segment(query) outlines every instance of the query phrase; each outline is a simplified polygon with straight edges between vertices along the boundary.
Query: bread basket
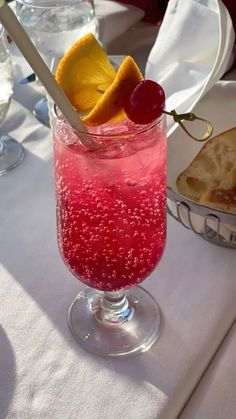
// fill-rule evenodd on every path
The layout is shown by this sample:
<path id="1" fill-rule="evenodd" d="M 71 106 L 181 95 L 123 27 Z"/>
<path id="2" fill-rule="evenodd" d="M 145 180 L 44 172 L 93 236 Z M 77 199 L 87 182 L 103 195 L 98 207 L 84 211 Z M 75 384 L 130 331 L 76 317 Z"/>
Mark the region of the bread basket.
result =
<path id="1" fill-rule="evenodd" d="M 189 199 L 179 194 L 176 187 L 176 180 L 178 176 L 196 156 L 203 144 L 193 141 L 185 134 L 181 128 L 177 128 L 175 132 L 168 138 L 168 166 L 167 189 L 167 205 L 168 213 L 178 221 L 185 227 L 192 230 L 196 234 L 212 243 L 226 247 L 232 248 L 236 248 L 236 214 L 219 211 L 200 204 Z M 230 128 L 236 126 L 236 118 L 234 113 L 236 96 L 236 82 L 218 82 L 194 109 L 194 114 L 205 117 L 212 122 L 214 127 L 214 136 Z M 199 127 L 187 126 L 196 133 Z"/>
<path id="2" fill-rule="evenodd" d="M 209 208 L 194 202 L 180 195 L 168 187 L 167 190 L 167 209 L 169 214 L 171 215 L 185 227 L 191 230 L 203 238 L 215 244 L 231 248 L 236 248 L 236 215 L 215 210 Z"/>

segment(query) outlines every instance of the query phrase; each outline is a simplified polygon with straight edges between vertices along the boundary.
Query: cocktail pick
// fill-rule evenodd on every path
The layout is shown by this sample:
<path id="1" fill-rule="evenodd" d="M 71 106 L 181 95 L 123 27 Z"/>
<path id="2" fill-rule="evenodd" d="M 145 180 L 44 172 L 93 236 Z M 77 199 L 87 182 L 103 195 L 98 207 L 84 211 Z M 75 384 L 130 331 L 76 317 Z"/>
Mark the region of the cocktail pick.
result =
<path id="1" fill-rule="evenodd" d="M 43 85 L 71 126 L 76 130 L 80 131 L 80 140 L 86 148 L 97 148 L 97 144 L 88 136 L 88 132 L 81 120 L 78 114 L 73 107 L 61 88 L 55 80 L 52 74 L 33 44 L 22 26 L 19 22 L 14 13 L 5 1 L 6 0 L 0 0 L 0 20 L 13 40 L 36 74 L 41 81 Z"/>
<path id="2" fill-rule="evenodd" d="M 207 120 L 197 116 L 191 112 L 179 114 L 174 110 L 168 111 L 164 110 L 165 104 L 165 93 L 161 85 L 152 80 L 142 80 L 137 83 L 124 105 L 124 109 L 129 118 L 134 122 L 138 124 L 144 124 L 153 122 L 160 117 L 162 113 L 171 116 L 190 137 L 197 141 L 205 141 L 212 135 L 213 127 L 211 123 Z M 189 121 L 200 120 L 206 124 L 206 132 L 201 136 L 195 136 L 188 130 L 182 122 L 184 120 Z"/>
<path id="3" fill-rule="evenodd" d="M 197 116 L 193 113 L 191 112 L 180 114 L 176 114 L 178 113 L 174 110 L 170 111 L 172 112 L 165 111 L 163 110 L 162 112 L 173 117 L 174 121 L 178 123 L 182 129 L 186 132 L 186 134 L 192 138 L 196 141 L 201 142 L 205 141 L 210 138 L 213 132 L 213 127 L 210 121 L 207 120 L 203 118 Z M 205 133 L 201 136 L 199 137 L 195 136 L 189 132 L 186 127 L 182 122 L 183 120 L 190 121 L 198 120 L 203 121 L 206 125 L 206 129 Z"/>

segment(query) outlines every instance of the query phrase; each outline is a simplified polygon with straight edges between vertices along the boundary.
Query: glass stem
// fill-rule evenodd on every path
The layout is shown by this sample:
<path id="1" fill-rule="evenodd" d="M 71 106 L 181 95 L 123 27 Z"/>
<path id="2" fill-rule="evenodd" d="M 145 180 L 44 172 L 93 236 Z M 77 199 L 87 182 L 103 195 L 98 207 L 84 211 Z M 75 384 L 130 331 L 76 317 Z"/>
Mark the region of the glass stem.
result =
<path id="1" fill-rule="evenodd" d="M 5 147 L 4 143 L 1 139 L 0 137 L 0 156 L 4 154 L 5 148 Z"/>
<path id="2" fill-rule="evenodd" d="M 103 296 L 100 301 L 100 309 L 98 313 L 97 319 L 102 322 L 106 321 L 110 323 L 121 323 L 127 321 L 132 317 L 133 313 L 133 309 L 129 307 L 129 303 L 124 291 L 119 291 L 115 292 L 104 292 Z"/>

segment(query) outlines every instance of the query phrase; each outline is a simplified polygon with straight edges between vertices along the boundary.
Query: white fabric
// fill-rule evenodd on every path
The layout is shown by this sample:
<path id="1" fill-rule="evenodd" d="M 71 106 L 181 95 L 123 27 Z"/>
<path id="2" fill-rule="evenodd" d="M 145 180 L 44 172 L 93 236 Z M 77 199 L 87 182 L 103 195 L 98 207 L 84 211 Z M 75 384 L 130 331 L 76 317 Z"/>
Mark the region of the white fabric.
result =
<path id="1" fill-rule="evenodd" d="M 196 236 L 168 217 L 168 236 L 165 254 L 156 271 L 143 284 L 159 302 L 162 312 L 162 330 L 160 338 L 150 351 L 135 358 L 124 360 L 103 359 L 86 353 L 71 337 L 67 324 L 67 310 L 73 298 L 84 286 L 71 275 L 61 260 L 56 242 L 55 205 L 54 197 L 52 148 L 49 130 L 38 123 L 30 112 L 35 101 L 40 97 L 39 91 L 33 82 L 26 86 L 16 84 L 13 101 L 3 130 L 22 142 L 27 153 L 21 165 L 0 179 L 0 299 L 0 417 L 10 419 L 16 418 L 23 419 L 175 419 L 193 390 L 230 326 L 236 314 L 234 296 L 236 292 L 235 271 L 236 267 L 235 252 L 212 245 Z M 27 75 L 29 70 L 18 52 L 14 50 L 15 68 L 18 74 Z"/>
<path id="2" fill-rule="evenodd" d="M 179 419 L 231 419 L 235 419 L 236 415 L 236 399 L 235 395 L 236 381 L 236 357 L 235 353 L 236 341 L 236 324 L 234 323 L 233 327 L 229 334 L 226 338 L 209 367 L 204 377 L 200 382 Z"/>
<path id="3" fill-rule="evenodd" d="M 154 80 L 160 83 L 163 87 L 166 93 L 166 109 L 170 111 L 173 109 L 180 113 L 191 111 L 195 105 L 200 99 L 215 83 L 225 72 L 231 61 L 234 38 L 234 33 L 230 15 L 222 2 L 217 0 L 169 0 L 168 7 L 157 38 L 148 59 L 146 69 L 146 77 Z M 172 118 L 168 118 L 168 123 L 169 135 L 177 127 Z"/>
<path id="4" fill-rule="evenodd" d="M 141 20 L 144 15 L 144 11 L 137 7 L 127 4 L 123 4 L 115 2 L 108 0 L 95 0 L 94 3 L 96 16 L 98 20 L 99 24 L 99 39 L 105 48 L 108 47 L 109 43 L 111 42 L 121 34 L 122 34 L 128 30 L 136 23 Z"/>

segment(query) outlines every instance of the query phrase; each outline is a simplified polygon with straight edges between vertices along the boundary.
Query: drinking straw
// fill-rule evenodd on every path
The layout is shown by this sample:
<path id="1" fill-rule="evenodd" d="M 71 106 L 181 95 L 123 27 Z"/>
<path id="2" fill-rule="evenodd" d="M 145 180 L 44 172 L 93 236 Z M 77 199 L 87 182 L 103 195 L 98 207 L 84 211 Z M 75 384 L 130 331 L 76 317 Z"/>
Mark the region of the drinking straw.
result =
<path id="1" fill-rule="evenodd" d="M 91 149 L 97 147 L 96 143 L 88 136 L 88 132 L 81 120 L 78 114 L 73 107 L 61 88 L 56 81 L 54 77 L 33 44 L 12 10 L 4 0 L 0 0 L 0 20 L 7 31 L 12 38 L 19 49 L 41 81 L 47 91 L 54 101 L 57 106 L 73 128 L 80 131 L 80 139 L 84 146 Z"/>

